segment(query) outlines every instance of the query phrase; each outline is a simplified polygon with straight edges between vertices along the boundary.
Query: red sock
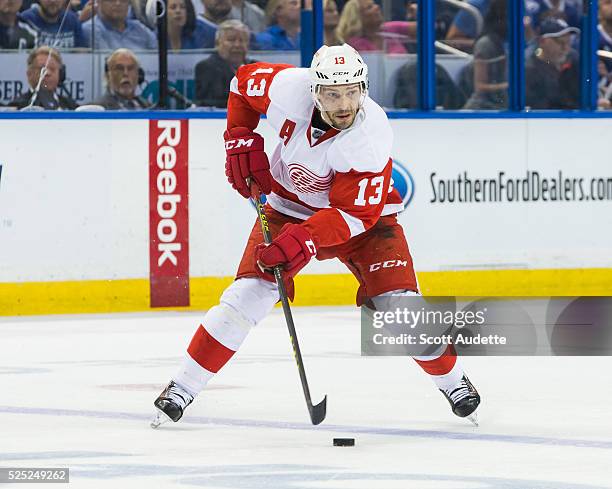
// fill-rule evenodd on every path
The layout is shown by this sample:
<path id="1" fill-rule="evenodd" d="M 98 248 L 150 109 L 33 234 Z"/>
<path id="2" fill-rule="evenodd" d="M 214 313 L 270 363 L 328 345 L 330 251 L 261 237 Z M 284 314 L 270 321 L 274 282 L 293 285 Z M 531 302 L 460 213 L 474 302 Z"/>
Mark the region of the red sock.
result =
<path id="1" fill-rule="evenodd" d="M 231 359 L 235 352 L 222 344 L 210 335 L 202 325 L 200 325 L 193 337 L 187 350 L 188 354 L 201 366 L 209 372 L 216 373 Z"/>
<path id="2" fill-rule="evenodd" d="M 438 376 L 448 374 L 454 367 L 457 360 L 457 356 L 453 346 L 449 345 L 442 355 L 435 359 L 431 360 L 415 360 L 427 374 Z"/>

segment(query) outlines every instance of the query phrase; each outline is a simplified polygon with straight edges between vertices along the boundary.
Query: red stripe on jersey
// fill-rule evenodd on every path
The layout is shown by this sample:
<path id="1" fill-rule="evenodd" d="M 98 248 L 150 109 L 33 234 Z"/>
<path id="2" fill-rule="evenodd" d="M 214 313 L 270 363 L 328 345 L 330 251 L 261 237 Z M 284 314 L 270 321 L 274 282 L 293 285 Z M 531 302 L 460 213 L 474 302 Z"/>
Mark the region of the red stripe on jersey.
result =
<path id="1" fill-rule="evenodd" d="M 235 352 L 222 344 L 210 335 L 202 325 L 200 325 L 193 337 L 187 350 L 190 356 L 201 366 L 209 372 L 216 373 L 228 362 Z"/>
<path id="2" fill-rule="evenodd" d="M 415 360 L 425 372 L 431 375 L 444 375 L 449 373 L 455 365 L 457 358 L 456 353 L 452 345 L 449 345 L 443 354 L 439 357 L 437 359 L 425 361 L 419 360 Z"/>

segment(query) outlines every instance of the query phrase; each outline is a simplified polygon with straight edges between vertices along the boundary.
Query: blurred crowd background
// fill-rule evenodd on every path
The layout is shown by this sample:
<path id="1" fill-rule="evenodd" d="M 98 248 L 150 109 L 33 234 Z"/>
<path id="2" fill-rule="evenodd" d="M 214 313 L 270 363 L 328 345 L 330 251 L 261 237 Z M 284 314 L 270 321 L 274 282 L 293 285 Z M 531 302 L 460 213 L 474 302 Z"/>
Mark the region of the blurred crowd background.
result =
<path id="1" fill-rule="evenodd" d="M 35 105 L 47 109 L 73 110 L 80 106 L 132 110 L 155 108 L 158 89 L 158 30 L 146 0 L 0 0 L 0 103 L 6 111 Z M 231 79 L 239 66 L 256 61 L 286 62 L 299 65 L 301 11 L 312 6 L 296 0 L 167 0 L 167 32 L 169 77 L 173 108 L 211 110 L 225 107 Z M 509 103 L 509 0 L 432 0 L 435 11 L 435 75 L 436 105 L 443 110 L 505 110 Z M 417 33 L 418 2 L 407 0 L 324 0 L 324 42 L 328 45 L 347 43 L 358 49 L 370 67 L 371 97 L 388 109 L 416 109 L 418 104 Z M 526 106 L 531 109 L 577 109 L 580 105 L 580 42 L 584 7 L 582 0 L 524 0 L 525 68 Z M 598 0 L 598 109 L 610 109 L 612 70 L 612 0 Z M 32 105 L 32 95 L 37 89 L 39 95 Z M 38 86 L 43 66 L 46 72 Z"/>

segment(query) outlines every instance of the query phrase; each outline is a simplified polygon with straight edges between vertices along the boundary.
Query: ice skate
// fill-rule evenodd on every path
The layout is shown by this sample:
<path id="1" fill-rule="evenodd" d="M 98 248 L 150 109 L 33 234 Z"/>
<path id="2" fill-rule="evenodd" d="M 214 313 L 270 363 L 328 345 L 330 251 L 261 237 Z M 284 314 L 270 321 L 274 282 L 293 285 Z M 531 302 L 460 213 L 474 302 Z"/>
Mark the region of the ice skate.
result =
<path id="1" fill-rule="evenodd" d="M 451 406 L 453 413 L 459 417 L 466 418 L 478 427 L 478 418 L 476 410 L 480 403 L 481 399 L 477 391 L 465 374 L 458 384 L 453 389 L 440 389 L 449 402 Z"/>
<path id="2" fill-rule="evenodd" d="M 156 415 L 150 424 L 152 428 L 156 428 L 170 420 L 177 422 L 182 416 L 186 407 L 193 401 L 194 397 L 172 380 L 154 402 L 157 411 Z"/>

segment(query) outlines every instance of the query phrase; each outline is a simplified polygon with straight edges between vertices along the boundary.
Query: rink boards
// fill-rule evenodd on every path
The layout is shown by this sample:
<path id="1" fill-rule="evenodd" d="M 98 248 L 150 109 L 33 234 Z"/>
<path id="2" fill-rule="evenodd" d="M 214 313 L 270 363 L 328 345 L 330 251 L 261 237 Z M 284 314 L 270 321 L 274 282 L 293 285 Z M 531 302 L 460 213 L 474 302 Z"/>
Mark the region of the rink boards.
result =
<path id="1" fill-rule="evenodd" d="M 154 306 L 209 308 L 232 278 L 256 215 L 253 208 L 227 185 L 224 174 L 223 119 L 191 119 L 182 121 L 82 119 L 42 120 L 0 120 L 0 315 L 79 312 L 146 310 Z M 393 159 L 404 168 L 407 208 L 399 217 L 408 238 L 423 293 L 435 295 L 612 295 L 612 173 L 607 135 L 612 131 L 612 119 L 553 119 L 392 119 L 395 136 Z M 337 261 L 312 262 L 298 279 L 297 303 L 304 305 L 352 304 L 357 283 Z M 260 129 L 269 143 L 274 142 L 274 135 L 263 120 Z M 377 267 L 391 266 L 383 257 Z"/>

